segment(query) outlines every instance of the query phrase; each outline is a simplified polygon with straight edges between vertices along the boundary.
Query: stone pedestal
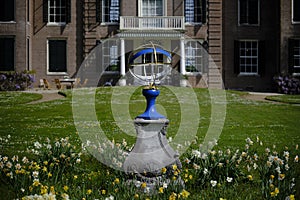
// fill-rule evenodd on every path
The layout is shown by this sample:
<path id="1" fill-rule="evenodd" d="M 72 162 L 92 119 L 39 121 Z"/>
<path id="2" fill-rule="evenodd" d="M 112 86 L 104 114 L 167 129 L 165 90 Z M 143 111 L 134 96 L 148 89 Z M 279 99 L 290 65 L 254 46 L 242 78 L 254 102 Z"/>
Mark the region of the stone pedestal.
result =
<path id="1" fill-rule="evenodd" d="M 161 169 L 170 165 L 174 164 L 178 164 L 178 155 L 170 146 L 166 138 L 166 130 L 169 120 L 165 119 L 150 120 L 146 120 L 141 118 L 137 118 L 134 122 L 136 128 L 137 134 L 137 140 L 133 149 L 125 161 L 123 166 L 126 173 L 131 173 L 138 174 L 138 175 L 150 178 L 160 176 L 161 174 Z"/>
<path id="2" fill-rule="evenodd" d="M 165 167 L 167 168 L 174 164 L 181 168 L 181 164 L 178 158 L 179 155 L 171 148 L 166 137 L 166 131 L 169 121 L 166 117 L 158 113 L 157 112 L 155 106 L 155 99 L 159 94 L 159 90 L 155 89 L 144 89 L 143 94 L 147 100 L 147 107 L 145 112 L 137 117 L 134 122 L 136 129 L 137 135 L 137 139 L 134 147 L 132 151 L 130 152 L 123 165 L 124 170 L 126 173 L 133 174 L 140 178 L 149 183 L 157 181 L 161 175 L 161 169 Z"/>

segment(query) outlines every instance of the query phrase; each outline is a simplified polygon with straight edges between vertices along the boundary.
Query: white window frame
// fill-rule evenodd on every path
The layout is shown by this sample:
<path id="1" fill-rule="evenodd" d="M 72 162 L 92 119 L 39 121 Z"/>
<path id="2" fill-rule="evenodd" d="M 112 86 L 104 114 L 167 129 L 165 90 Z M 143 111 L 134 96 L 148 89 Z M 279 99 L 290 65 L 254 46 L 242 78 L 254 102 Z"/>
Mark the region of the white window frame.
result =
<path id="1" fill-rule="evenodd" d="M 256 24 L 242 23 L 241 25 L 240 20 L 240 16 L 241 18 L 240 13 L 240 0 L 238 0 L 238 25 L 241 26 L 260 26 L 260 14 L 261 10 L 260 9 L 260 0 L 258 0 L 258 23 Z"/>
<path id="2" fill-rule="evenodd" d="M 300 43 L 300 39 L 297 39 L 298 45 L 297 47 L 294 46 L 293 52 L 294 51 L 295 53 L 295 48 L 299 49 L 298 50 L 299 54 L 297 54 L 293 53 L 293 60 L 294 66 L 293 64 L 294 69 L 300 69 Z M 300 74 L 300 73 L 294 72 L 293 75 L 295 76 L 299 76 Z M 295 65 L 296 61 L 295 63 L 295 60 L 298 60 L 299 64 L 299 65 Z"/>
<path id="3" fill-rule="evenodd" d="M 259 75 L 259 41 L 257 40 L 239 40 L 239 59 L 239 71 L 240 71 L 239 75 L 243 76 L 247 75 L 246 76 L 256 75 L 255 76 Z M 241 43 L 244 42 L 245 42 L 245 52 L 247 51 L 246 44 L 248 42 L 256 42 L 257 45 L 256 46 L 257 55 L 256 56 L 250 55 L 251 56 L 243 55 L 242 56 L 241 49 Z M 253 57 L 254 59 L 255 57 L 257 61 L 256 64 L 256 70 L 254 73 L 252 69 L 251 72 L 247 72 L 247 68 L 246 59 L 251 59 L 251 64 L 247 64 L 251 66 L 251 70 L 254 65 L 252 62 Z M 244 70 L 242 70 L 242 66 L 241 61 L 242 58 L 245 59 L 245 63 L 243 67 L 246 69 Z M 252 49 L 255 49 L 251 47 L 250 51 L 252 52 Z"/>
<path id="4" fill-rule="evenodd" d="M 68 50 L 67 45 L 68 47 L 68 42 L 66 38 L 48 38 L 47 41 L 47 75 L 68 75 L 67 71 L 68 71 L 67 65 L 68 67 L 68 61 L 67 56 L 68 58 L 67 54 L 68 56 Z M 64 72 L 50 72 L 49 69 L 50 60 L 49 59 L 50 56 L 48 55 L 50 54 L 49 47 L 49 41 L 51 40 L 62 40 L 66 41 L 66 71 Z"/>
<path id="5" fill-rule="evenodd" d="M 143 11 L 142 13 L 143 7 L 143 1 L 145 0 L 139 0 L 138 3 L 138 15 L 139 17 L 143 17 Z M 167 1 L 165 0 L 161 0 L 162 2 L 163 7 L 162 10 L 162 15 L 160 16 L 166 16 L 167 14 Z"/>
<path id="6" fill-rule="evenodd" d="M 185 70 L 187 75 L 195 75 L 202 74 L 203 72 L 203 63 L 204 59 L 203 52 L 204 54 L 203 48 L 200 43 L 200 41 L 191 40 L 187 40 L 186 42 L 185 40 L 185 65 L 186 69 Z M 187 71 L 187 67 L 192 60 L 193 67 L 194 66 L 198 72 L 191 72 Z M 192 55 L 189 54 L 189 51 L 192 52 Z"/>
<path id="7" fill-rule="evenodd" d="M 119 60 L 120 54 L 120 46 L 118 41 L 114 40 L 109 40 L 102 44 L 102 54 L 103 58 L 102 60 L 102 64 L 105 68 L 105 73 L 114 73 L 119 74 L 120 72 L 120 58 Z M 119 67 L 119 71 L 113 71 L 109 70 L 111 64 L 117 64 Z M 107 69 L 108 67 L 108 71 Z"/>
<path id="8" fill-rule="evenodd" d="M 67 2 L 65 3 L 65 7 L 60 7 L 60 12 L 59 14 L 55 13 L 57 8 L 55 4 L 53 7 L 51 5 L 51 1 L 53 0 L 48 0 L 48 20 L 47 25 L 63 26 L 66 25 L 67 17 Z M 52 23 L 51 19 L 50 21 L 51 17 L 49 16 L 53 15 L 56 20 L 56 18 L 57 17 L 61 17 L 62 15 L 61 13 L 62 9 L 65 9 L 65 21 L 56 22 L 56 21 L 55 19 Z M 51 13 L 51 8 L 53 8 L 54 12 L 54 13 Z M 60 2 L 64 0 L 59 0 Z"/>
<path id="9" fill-rule="evenodd" d="M 300 21 L 295 21 L 293 20 L 294 16 L 294 1 L 296 0 L 291 0 L 291 14 L 292 12 L 291 18 L 292 24 L 300 24 Z"/>
<path id="10" fill-rule="evenodd" d="M 102 9 L 101 23 L 102 25 L 111 24 L 111 25 L 115 24 L 119 24 L 120 20 L 120 0 L 118 0 L 119 8 L 119 14 L 118 19 L 119 17 L 118 21 L 112 21 L 114 22 L 110 21 L 105 21 L 105 17 L 106 15 L 110 16 L 112 14 L 105 13 L 105 8 L 107 7 L 105 7 L 107 0 L 100 0 L 103 2 L 101 3 L 102 7 L 101 9 Z"/>
<path id="11" fill-rule="evenodd" d="M 188 22 L 186 21 L 187 17 L 185 16 L 185 23 L 188 24 L 194 25 L 197 24 L 202 24 L 203 22 L 202 15 L 203 17 L 202 12 L 203 12 L 202 5 L 203 7 L 202 2 L 201 0 L 200 0 L 201 2 L 199 3 L 199 6 L 202 6 L 198 8 L 199 9 L 201 9 L 201 16 L 202 14 L 201 19 L 201 22 L 195 22 L 194 19 L 193 20 L 192 22 Z M 185 13 L 186 11 L 186 1 L 188 0 L 184 0 L 184 15 L 186 15 Z M 197 0 L 193 0 L 193 5 L 191 9 L 193 9 L 194 11 L 195 1 Z M 194 18 L 195 18 L 195 11 L 193 14 L 193 18 Z"/>

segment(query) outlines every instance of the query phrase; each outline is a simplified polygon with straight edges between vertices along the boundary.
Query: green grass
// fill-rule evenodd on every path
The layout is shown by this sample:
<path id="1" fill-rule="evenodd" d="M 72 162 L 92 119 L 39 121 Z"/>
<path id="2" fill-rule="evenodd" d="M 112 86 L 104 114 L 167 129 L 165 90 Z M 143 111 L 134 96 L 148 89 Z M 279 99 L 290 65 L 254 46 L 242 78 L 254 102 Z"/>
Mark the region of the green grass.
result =
<path id="1" fill-rule="evenodd" d="M 265 98 L 268 100 L 279 102 L 293 104 L 300 104 L 300 95 L 277 95 L 275 96 L 269 96 Z"/>
<path id="2" fill-rule="evenodd" d="M 31 145 L 36 141 L 44 141 L 47 137 L 51 139 L 66 137 L 70 137 L 70 141 L 79 145 L 79 137 L 74 122 L 72 110 L 72 93 L 68 90 L 66 98 L 53 101 L 34 104 L 27 104 L 27 103 L 41 98 L 40 94 L 31 94 L 20 92 L 0 92 L 0 137 L 12 136 L 8 143 L 0 141 L 0 154 L 5 155 L 12 156 L 16 154 L 29 156 L 25 151 L 27 147 Z M 264 146 L 268 146 L 271 148 L 274 144 L 280 149 L 284 149 L 287 145 L 291 148 L 300 143 L 299 126 L 300 106 L 296 104 L 277 104 L 247 100 L 239 97 L 244 93 L 230 91 L 226 91 L 227 101 L 226 119 L 222 133 L 219 139 L 217 149 L 243 149 L 245 144 L 245 139 L 249 137 L 254 140 L 258 137 L 264 142 Z M 135 137 L 128 135 L 121 130 L 115 122 L 110 106 L 113 88 L 97 88 L 95 101 L 97 117 L 103 130 L 108 138 L 121 142 L 124 137 L 128 141 L 129 145 L 135 143 Z M 160 96 L 157 98 L 158 110 L 167 116 L 170 121 L 168 129 L 168 136 L 176 137 L 175 136 L 179 128 L 181 114 L 178 101 L 178 97 L 175 96 L 170 89 L 162 87 Z M 200 121 L 197 135 L 199 139 L 197 145 L 202 142 L 208 129 L 211 118 L 211 108 L 209 91 L 206 89 L 194 89 L 198 99 L 200 110 Z M 129 112 L 132 119 L 143 112 L 145 108 L 145 102 L 144 98 L 141 94 L 141 88 L 131 87 L 130 89 L 135 90 L 129 101 Z M 289 101 L 295 103 L 299 102 L 299 96 L 277 96 L 284 102 Z M 97 162 L 91 160 L 89 167 L 94 168 L 98 167 Z M 0 183 L 0 193 L 5 192 L 5 187 Z M 258 151 L 264 151 L 264 149 L 258 149 Z"/>

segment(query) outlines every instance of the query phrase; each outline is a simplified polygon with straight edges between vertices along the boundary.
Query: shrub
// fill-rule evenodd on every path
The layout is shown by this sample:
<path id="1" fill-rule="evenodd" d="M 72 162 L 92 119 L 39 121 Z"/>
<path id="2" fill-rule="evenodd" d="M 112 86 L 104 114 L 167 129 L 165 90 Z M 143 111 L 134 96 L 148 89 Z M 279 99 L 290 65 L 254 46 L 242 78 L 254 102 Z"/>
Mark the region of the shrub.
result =
<path id="1" fill-rule="evenodd" d="M 290 75 L 277 75 L 279 76 L 275 76 L 274 79 L 277 85 L 278 90 L 280 93 L 289 94 L 300 94 L 300 83 L 299 79 L 296 78 Z"/>
<path id="2" fill-rule="evenodd" d="M 16 72 L 0 73 L 0 91 L 22 91 L 32 86 L 32 83 L 35 81 L 34 78 L 33 74 L 28 72 L 29 71 L 25 71 L 21 72 Z"/>

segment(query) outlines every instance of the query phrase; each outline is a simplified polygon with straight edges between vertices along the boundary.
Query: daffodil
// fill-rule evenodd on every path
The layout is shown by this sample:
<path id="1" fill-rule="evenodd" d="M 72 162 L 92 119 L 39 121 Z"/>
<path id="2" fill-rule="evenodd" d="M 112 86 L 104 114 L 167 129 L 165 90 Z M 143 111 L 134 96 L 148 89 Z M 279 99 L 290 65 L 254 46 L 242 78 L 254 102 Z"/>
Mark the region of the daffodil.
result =
<path id="1" fill-rule="evenodd" d="M 164 193 L 164 188 L 162 187 L 159 188 L 159 193 Z"/>
<path id="2" fill-rule="evenodd" d="M 161 169 L 161 171 L 164 175 L 166 173 L 167 169 L 165 167 Z"/>
<path id="3" fill-rule="evenodd" d="M 253 179 L 252 175 L 249 175 L 247 176 L 248 180 L 252 181 Z"/>
<path id="4" fill-rule="evenodd" d="M 184 189 L 181 193 L 182 197 L 184 198 L 188 198 L 190 194 L 190 193 Z"/>
<path id="5" fill-rule="evenodd" d="M 89 188 L 86 193 L 88 195 L 90 195 L 92 192 L 91 188 L 90 190 Z"/>
<path id="6" fill-rule="evenodd" d="M 119 184 L 120 182 L 119 178 L 116 178 L 114 181 L 115 184 Z"/>
<path id="7" fill-rule="evenodd" d="M 69 187 L 65 185 L 63 188 L 65 192 L 67 192 L 69 188 Z"/>
<path id="8" fill-rule="evenodd" d="M 147 185 L 146 182 L 144 182 L 141 184 L 141 188 L 146 188 Z"/>
<path id="9" fill-rule="evenodd" d="M 138 199 L 139 197 L 138 193 L 137 195 L 136 193 L 134 196 L 134 199 Z"/>

